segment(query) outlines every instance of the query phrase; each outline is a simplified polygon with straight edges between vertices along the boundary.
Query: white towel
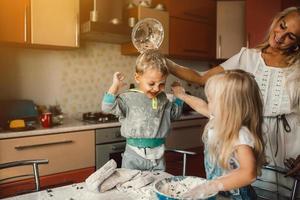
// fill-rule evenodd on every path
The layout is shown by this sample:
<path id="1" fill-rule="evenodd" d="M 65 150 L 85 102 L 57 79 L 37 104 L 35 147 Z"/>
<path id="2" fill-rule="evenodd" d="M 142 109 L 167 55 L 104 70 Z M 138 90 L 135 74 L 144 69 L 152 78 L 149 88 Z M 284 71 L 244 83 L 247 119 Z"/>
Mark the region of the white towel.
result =
<path id="1" fill-rule="evenodd" d="M 85 180 L 86 186 L 87 189 L 94 192 L 99 192 L 99 187 L 101 183 L 110 176 L 112 175 L 117 167 L 117 166 L 116 162 L 112 159 L 109 161 L 103 166 L 95 172 L 92 174 Z"/>
<path id="2" fill-rule="evenodd" d="M 99 190 L 100 192 L 104 192 L 113 188 L 118 184 L 121 184 L 132 179 L 134 177 L 141 172 L 138 170 L 134 170 L 130 169 L 120 168 L 121 169 L 116 169 L 114 173 L 107 178 L 101 185 L 100 183 Z"/>
<path id="3" fill-rule="evenodd" d="M 118 184 L 117 187 L 118 190 L 125 192 L 132 189 L 138 189 L 143 187 L 155 181 L 155 180 L 154 176 L 152 172 L 144 171 L 143 171 L 132 179 L 128 181 L 123 183 L 124 184 Z"/>

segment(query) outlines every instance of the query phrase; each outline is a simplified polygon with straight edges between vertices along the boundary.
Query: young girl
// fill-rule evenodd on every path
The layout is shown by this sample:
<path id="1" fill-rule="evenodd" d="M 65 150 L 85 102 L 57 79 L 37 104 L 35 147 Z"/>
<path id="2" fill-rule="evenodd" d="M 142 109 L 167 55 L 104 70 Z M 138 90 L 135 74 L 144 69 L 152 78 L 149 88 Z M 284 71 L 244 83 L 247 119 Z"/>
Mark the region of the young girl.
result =
<path id="1" fill-rule="evenodd" d="M 103 112 L 111 113 L 118 116 L 121 123 L 121 135 L 126 138 L 126 149 L 123 155 L 122 166 L 124 168 L 144 170 L 165 170 L 164 149 L 165 138 L 170 131 L 171 120 L 178 119 L 181 114 L 182 106 L 183 102 L 178 99 L 173 102 L 168 101 L 166 94 L 163 92 L 168 73 L 168 69 L 164 57 L 157 51 L 153 50 L 149 50 L 140 55 L 137 60 L 135 78 L 138 88 L 133 89 L 116 96 L 119 90 L 123 85 L 124 76 L 118 72 L 114 74 L 113 83 L 103 99 L 102 108 Z"/>
<path id="2" fill-rule="evenodd" d="M 173 89 L 176 96 L 184 101 L 198 112 L 210 118 L 210 120 L 203 135 L 203 140 L 205 144 L 205 166 L 208 182 L 197 187 L 186 193 L 184 197 L 197 198 L 206 195 L 222 191 L 228 191 L 233 199 L 255 199 L 255 193 L 251 188 L 250 184 L 256 179 L 257 174 L 260 174 L 261 167 L 264 162 L 264 147 L 261 133 L 262 115 L 262 104 L 259 89 L 257 83 L 251 75 L 241 70 L 229 70 L 213 76 L 207 82 L 205 88 L 205 92 L 208 99 L 208 103 L 196 97 L 185 94 L 183 87 L 177 87 Z"/>

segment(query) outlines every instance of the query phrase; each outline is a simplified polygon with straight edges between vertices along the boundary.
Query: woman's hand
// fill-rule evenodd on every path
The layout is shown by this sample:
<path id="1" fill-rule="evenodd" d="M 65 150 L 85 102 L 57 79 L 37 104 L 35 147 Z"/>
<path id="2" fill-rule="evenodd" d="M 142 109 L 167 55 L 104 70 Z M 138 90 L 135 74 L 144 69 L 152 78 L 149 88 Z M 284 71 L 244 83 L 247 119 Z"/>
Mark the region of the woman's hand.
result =
<path id="1" fill-rule="evenodd" d="M 211 180 L 213 181 L 208 181 L 199 185 L 195 187 L 183 194 L 183 198 L 197 199 L 201 199 L 206 197 L 210 195 L 218 193 L 218 192 L 223 190 L 223 186 L 222 183 L 217 181 L 218 180 Z"/>
<path id="2" fill-rule="evenodd" d="M 286 176 L 291 176 L 300 175 L 300 155 L 298 155 L 296 159 L 292 158 L 286 159 L 284 163 L 286 167 L 288 167 L 290 169 L 287 173 Z"/>
<path id="3" fill-rule="evenodd" d="M 184 97 L 185 93 L 186 95 L 185 90 L 181 85 L 180 82 L 176 81 L 172 83 L 171 88 L 175 96 L 181 99 L 183 95 Z"/>

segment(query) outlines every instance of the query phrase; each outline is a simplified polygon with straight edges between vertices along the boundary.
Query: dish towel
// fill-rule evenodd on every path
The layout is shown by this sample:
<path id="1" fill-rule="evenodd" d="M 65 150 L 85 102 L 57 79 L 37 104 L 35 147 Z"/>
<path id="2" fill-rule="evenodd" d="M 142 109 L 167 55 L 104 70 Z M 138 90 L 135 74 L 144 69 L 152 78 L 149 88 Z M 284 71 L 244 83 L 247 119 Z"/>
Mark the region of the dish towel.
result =
<path id="1" fill-rule="evenodd" d="M 121 191 L 125 192 L 129 190 L 142 188 L 143 187 L 155 181 L 155 179 L 152 172 L 147 171 L 143 171 L 134 177 L 130 180 L 126 182 L 118 184 L 117 187 L 118 190 Z"/>
<path id="2" fill-rule="evenodd" d="M 101 185 L 100 183 L 99 190 L 100 192 L 104 192 L 113 188 L 118 184 L 121 184 L 126 182 L 130 180 L 134 177 L 141 172 L 139 170 L 135 170 L 122 168 L 118 168 L 120 169 L 116 169 L 114 173 L 107 178 Z"/>
<path id="3" fill-rule="evenodd" d="M 117 166 L 116 162 L 112 159 L 111 159 L 104 165 L 99 169 L 88 177 L 85 181 L 86 185 L 86 187 L 89 191 L 98 192 L 99 192 L 99 188 L 100 184 L 102 184 L 105 179 L 106 179 L 114 173 L 117 167 Z"/>

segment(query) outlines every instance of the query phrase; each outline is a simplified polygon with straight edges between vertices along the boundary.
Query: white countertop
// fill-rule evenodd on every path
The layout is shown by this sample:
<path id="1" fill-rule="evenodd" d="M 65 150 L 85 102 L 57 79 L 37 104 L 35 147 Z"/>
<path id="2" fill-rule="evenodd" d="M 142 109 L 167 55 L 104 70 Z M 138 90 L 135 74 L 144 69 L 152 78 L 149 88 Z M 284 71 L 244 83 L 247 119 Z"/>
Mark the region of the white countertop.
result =
<path id="1" fill-rule="evenodd" d="M 84 182 L 56 188 L 52 189 L 44 190 L 39 192 L 35 192 L 23 195 L 13 197 L 4 199 L 7 200 L 101 200 L 99 199 L 108 200 L 156 200 L 157 198 L 155 193 L 153 190 L 154 181 L 153 183 L 149 185 L 139 189 L 128 189 L 128 191 L 120 191 L 115 188 L 103 193 L 99 193 L 88 191 Z M 165 172 L 159 172 L 159 175 L 156 175 L 155 178 L 156 181 L 171 176 L 171 175 Z M 156 171 L 152 173 L 157 173 Z"/>
<path id="2" fill-rule="evenodd" d="M 78 131 L 87 130 L 99 129 L 103 128 L 116 127 L 122 125 L 118 122 L 103 123 L 93 124 L 83 122 L 77 119 L 64 119 L 64 124 L 56 126 L 49 128 L 44 128 L 40 126 L 33 130 L 19 131 L 14 131 L 0 132 L 0 140 L 3 139 L 15 138 L 42 135 L 61 133 Z M 195 112 L 192 112 L 186 115 L 182 115 L 180 120 L 177 121 L 179 121 L 196 119 L 205 118 L 205 117 Z M 172 123 L 176 123 L 176 120 L 175 122 Z"/>
<path id="3" fill-rule="evenodd" d="M 126 191 L 120 191 L 115 188 L 111 190 L 101 193 L 92 192 L 87 190 L 85 182 L 49 189 L 37 192 L 30 193 L 12 197 L 3 199 L 4 200 L 102 200 L 100 199 L 107 200 L 158 200 L 154 188 L 155 182 L 164 178 L 171 177 L 172 175 L 165 172 L 159 172 L 161 174 L 156 177 L 154 182 L 146 186 L 139 189 L 129 189 Z M 217 200 L 229 200 L 229 198 L 222 197 L 218 194 L 216 197 Z"/>

